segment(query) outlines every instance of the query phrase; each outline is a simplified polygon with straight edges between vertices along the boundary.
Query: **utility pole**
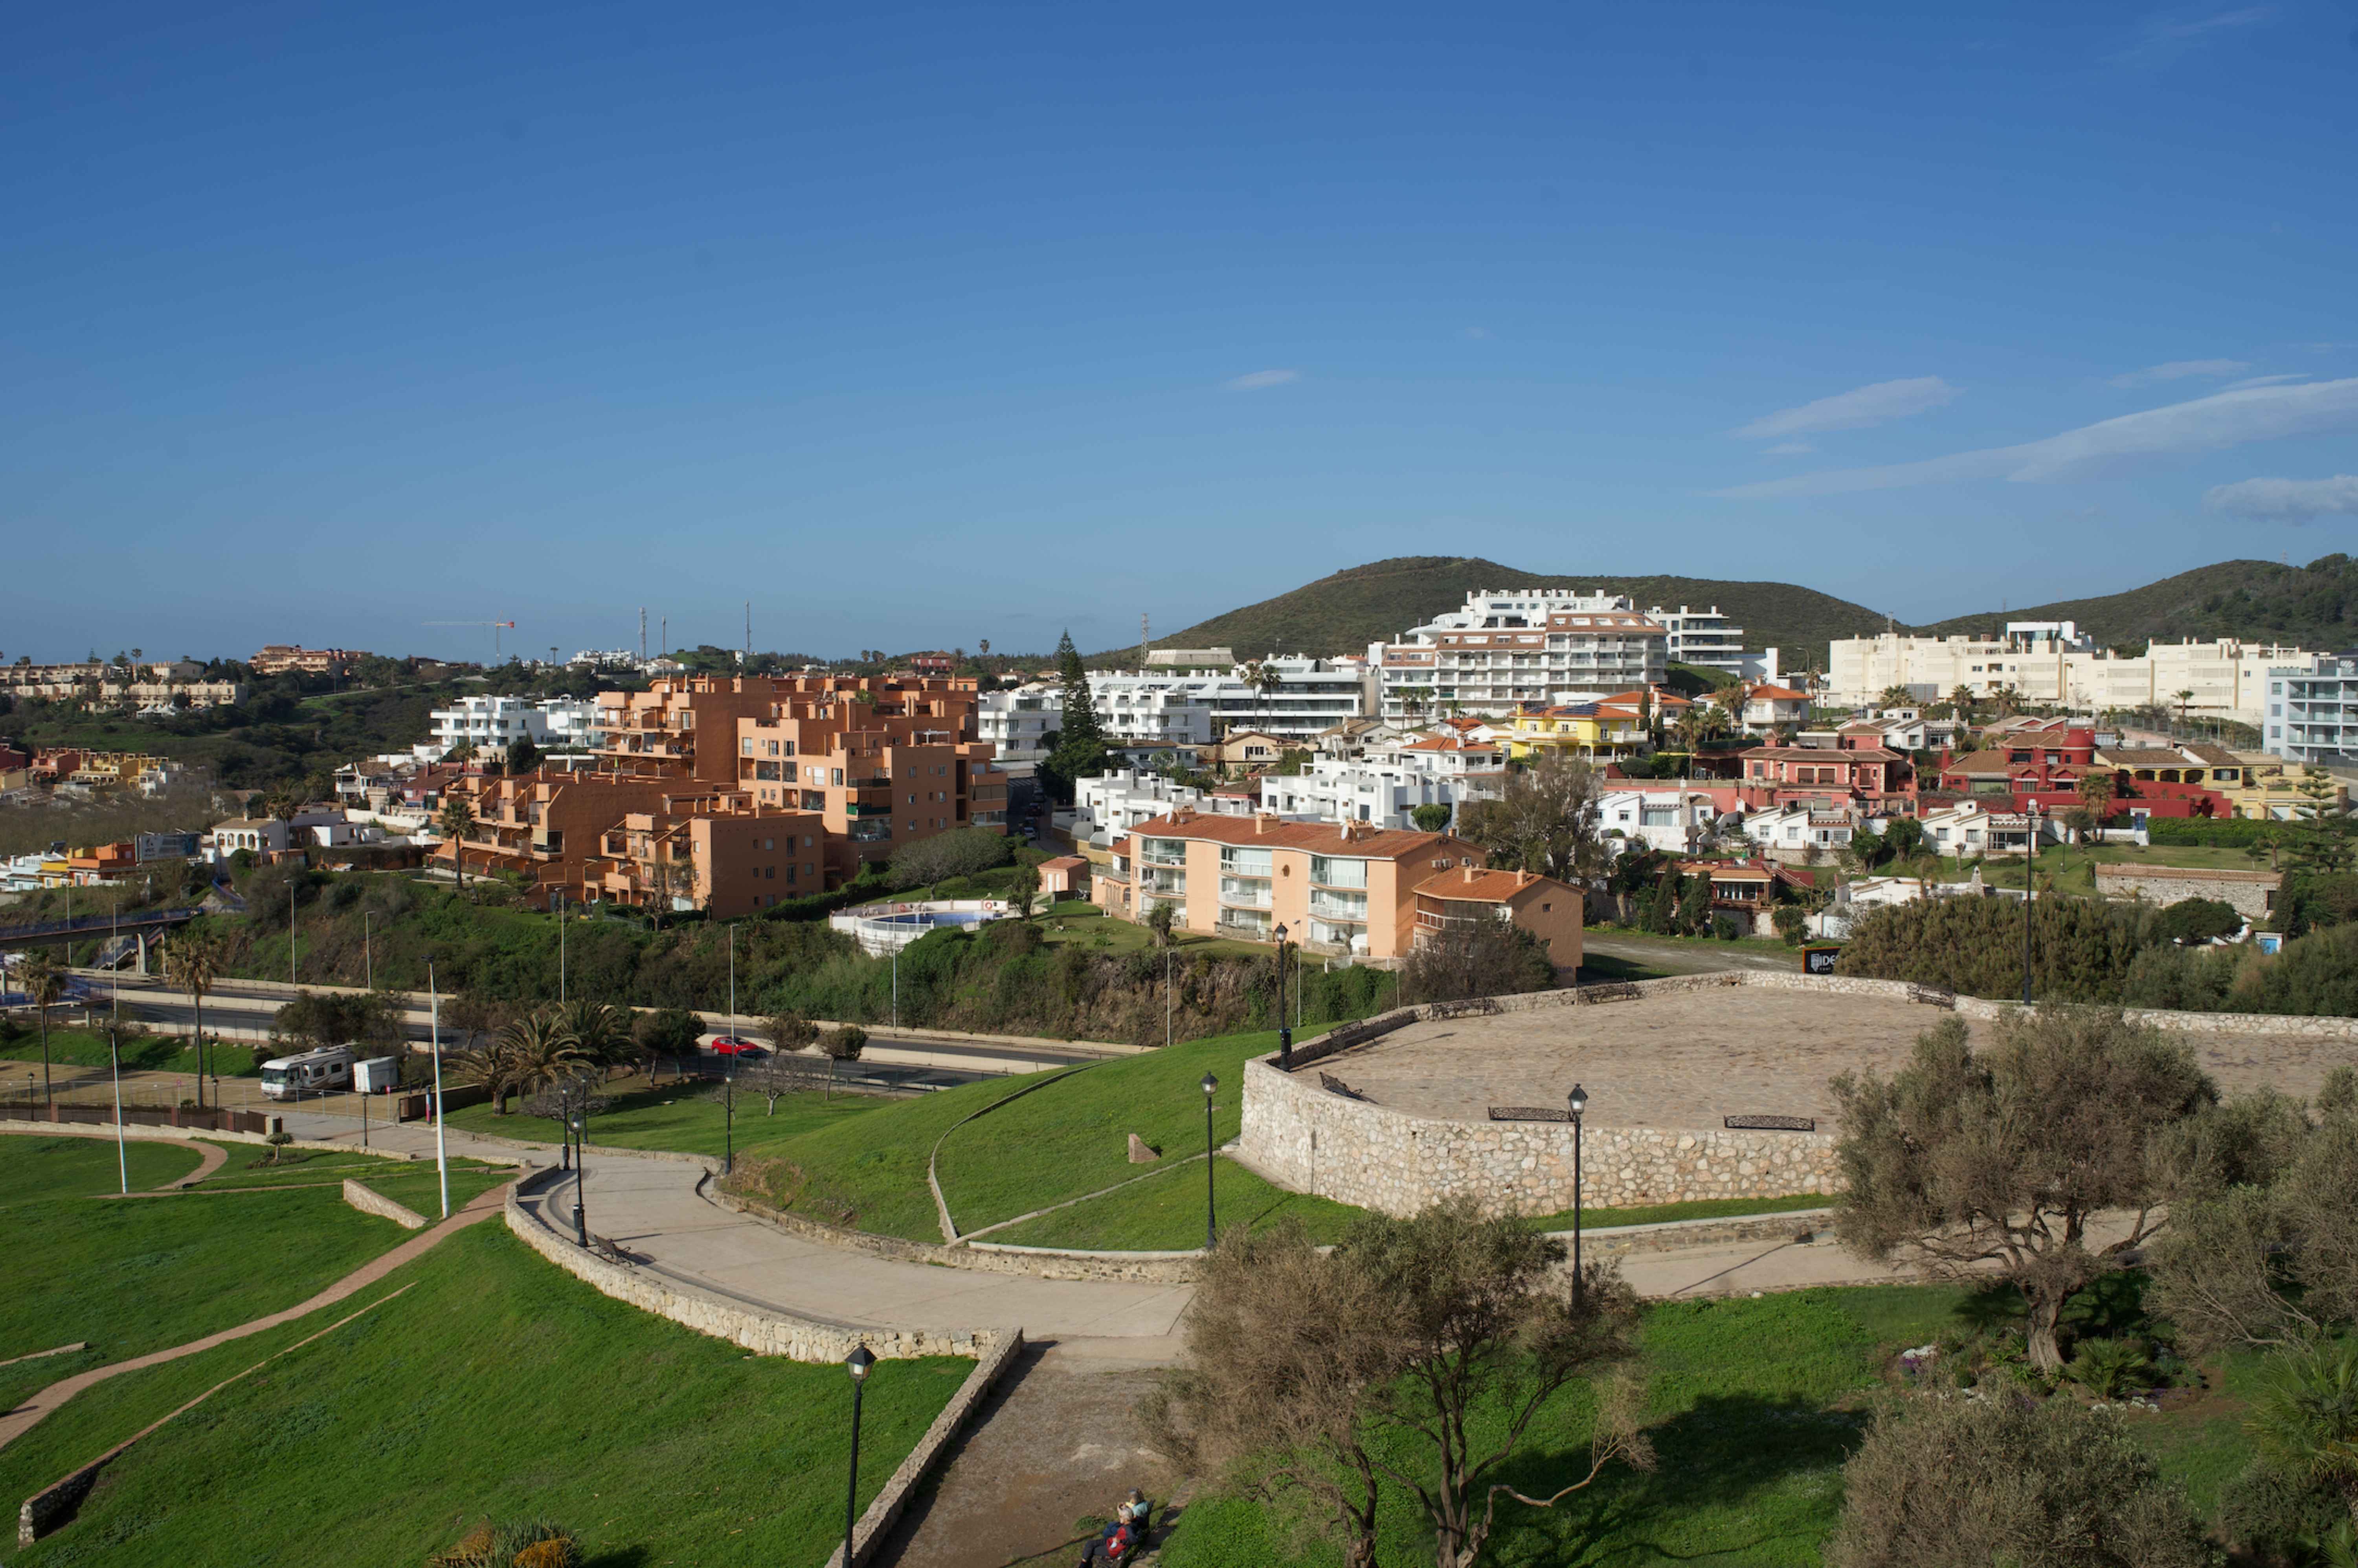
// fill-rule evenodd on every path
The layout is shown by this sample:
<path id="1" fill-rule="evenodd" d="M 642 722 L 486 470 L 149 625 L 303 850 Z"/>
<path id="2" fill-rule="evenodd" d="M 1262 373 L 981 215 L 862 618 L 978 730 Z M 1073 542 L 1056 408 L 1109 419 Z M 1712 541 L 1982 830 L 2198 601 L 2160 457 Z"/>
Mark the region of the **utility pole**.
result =
<path id="1" fill-rule="evenodd" d="M 639 652 L 642 664 L 645 663 L 647 655 L 646 647 L 646 607 L 641 606 L 639 611 Z"/>
<path id="2" fill-rule="evenodd" d="M 750 599 L 745 603 L 745 619 L 743 650 L 740 666 L 750 662 L 751 647 Z"/>
<path id="3" fill-rule="evenodd" d="M 1141 631 L 1140 648 L 1140 668 L 1142 673 L 1147 666 L 1150 649 L 1149 615 L 1145 612 L 1141 612 Z"/>

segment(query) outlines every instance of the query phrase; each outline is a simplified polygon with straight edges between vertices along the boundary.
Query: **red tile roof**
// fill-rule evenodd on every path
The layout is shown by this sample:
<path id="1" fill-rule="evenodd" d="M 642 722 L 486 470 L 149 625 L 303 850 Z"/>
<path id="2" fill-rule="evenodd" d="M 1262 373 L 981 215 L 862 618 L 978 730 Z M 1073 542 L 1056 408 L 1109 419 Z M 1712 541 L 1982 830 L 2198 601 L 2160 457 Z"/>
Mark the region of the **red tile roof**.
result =
<path id="1" fill-rule="evenodd" d="M 1357 823 L 1304 823 L 1279 821 L 1266 815 L 1241 816 L 1191 814 L 1183 820 L 1167 814 L 1136 825 L 1132 836 L 1211 841 L 1245 847 L 1279 848 L 1376 860 L 1403 860 L 1444 851 L 1454 858 L 1482 855 L 1476 847 L 1445 834 L 1394 829 L 1373 829 Z"/>
<path id="2" fill-rule="evenodd" d="M 1496 903 L 1508 902 L 1543 885 L 1569 893 L 1573 891 L 1568 885 L 1534 873 L 1476 868 L 1456 868 L 1436 873 L 1415 885 L 1415 893 L 1444 900 Z"/>

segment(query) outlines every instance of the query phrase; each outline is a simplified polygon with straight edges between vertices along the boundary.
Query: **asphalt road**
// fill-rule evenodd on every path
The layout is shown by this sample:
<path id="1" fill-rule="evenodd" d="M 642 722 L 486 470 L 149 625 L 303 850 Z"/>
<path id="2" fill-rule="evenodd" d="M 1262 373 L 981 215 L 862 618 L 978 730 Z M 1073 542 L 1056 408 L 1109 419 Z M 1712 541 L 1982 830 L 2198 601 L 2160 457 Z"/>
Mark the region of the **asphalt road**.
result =
<path id="1" fill-rule="evenodd" d="M 1077 1065 L 1103 1059 L 1103 1053 L 1049 1043 L 1020 1045 L 922 1039 L 873 1029 L 860 1065 L 894 1070 L 881 1076 L 912 1087 L 961 1083 L 979 1078 Z M 266 1033 L 276 1011 L 288 999 L 283 988 L 265 991 L 225 980 L 202 1003 L 207 1030 L 222 1029 L 231 1039 L 258 1039 Z M 191 1028 L 195 1010 L 188 996 L 152 978 L 123 977 L 121 1003 L 124 1018 L 182 1029 Z M 404 1036 L 416 1044 L 429 1044 L 433 1036 L 430 1008 L 413 1005 L 403 1013 Z M 752 1020 L 740 1019 L 738 1027 L 753 1035 Z M 719 1035 L 715 1031 L 701 1037 L 707 1046 Z M 452 1044 L 452 1034 L 445 1028 L 444 1044 Z M 92 987 L 103 998 L 103 979 Z"/>

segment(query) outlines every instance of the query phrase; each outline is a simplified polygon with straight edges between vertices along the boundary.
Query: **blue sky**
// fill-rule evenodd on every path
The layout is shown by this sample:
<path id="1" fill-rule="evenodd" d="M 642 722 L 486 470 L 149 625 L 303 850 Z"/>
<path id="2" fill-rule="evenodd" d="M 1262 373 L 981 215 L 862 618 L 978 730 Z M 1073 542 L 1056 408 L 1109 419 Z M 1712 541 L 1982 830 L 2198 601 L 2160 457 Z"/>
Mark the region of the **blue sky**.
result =
<path id="1" fill-rule="evenodd" d="M 486 638 L 422 622 L 512 617 L 526 649 L 632 643 L 642 604 L 682 642 L 736 643 L 749 597 L 757 646 L 813 651 L 1130 640 L 1381 556 L 1475 553 L 1536 572 L 1672 572 L 1799 581 L 1914 619 L 2122 588 L 2216 559 L 2344 550 L 2358 515 L 2357 15 L 2347 5 L 1797 6 L 654 6 L 75 5 L 17 9 L 0 60 L 0 655 L 248 651 L 265 640 L 471 654 Z"/>

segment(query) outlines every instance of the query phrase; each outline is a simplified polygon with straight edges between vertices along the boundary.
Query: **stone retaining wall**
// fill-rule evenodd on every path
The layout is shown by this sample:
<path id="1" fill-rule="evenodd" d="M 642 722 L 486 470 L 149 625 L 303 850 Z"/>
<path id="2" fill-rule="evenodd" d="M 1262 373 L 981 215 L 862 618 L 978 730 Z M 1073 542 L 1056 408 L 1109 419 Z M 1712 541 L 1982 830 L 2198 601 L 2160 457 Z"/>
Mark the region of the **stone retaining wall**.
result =
<path id="1" fill-rule="evenodd" d="M 1401 1216 L 1443 1199 L 1470 1195 L 1488 1211 L 1535 1214 L 1568 1210 L 1573 1201 L 1573 1129 L 1564 1124 L 1472 1122 L 1419 1115 L 1326 1093 L 1303 1067 L 1418 1021 L 1558 1008 L 1641 1003 L 1648 997 L 1738 985 L 1947 1005 L 1968 1018 L 1995 1021 L 2011 1004 L 1933 992 L 1899 981 L 1744 969 L 1505 997 L 1476 1003 L 1421 1004 L 1337 1028 L 1296 1048 L 1293 1076 L 1276 1070 L 1273 1055 L 1246 1064 L 1239 1158 L 1281 1185 Z M 1599 1128 L 1585 1136 L 1585 1202 L 1603 1208 L 1721 1199 L 1833 1194 L 1840 1187 L 1832 1134 L 1744 1130 Z M 2358 1040 L 2358 1019 L 2131 1010 L 2130 1019 L 2173 1031 Z"/>
<path id="2" fill-rule="evenodd" d="M 425 1217 L 406 1206 L 375 1192 L 355 1180 L 348 1178 L 342 1182 L 342 1198 L 348 1205 L 361 1211 L 388 1218 L 406 1229 L 423 1229 L 428 1222 Z"/>
<path id="3" fill-rule="evenodd" d="M 504 1206 L 509 1228 L 546 1258 L 607 1295 L 760 1354 L 811 1362 L 839 1362 L 860 1344 L 885 1359 L 943 1356 L 981 1358 L 1004 1339 L 1021 1335 L 1019 1329 L 909 1330 L 861 1326 L 759 1309 L 583 1249 L 547 1227 L 520 1201 L 528 1190 L 535 1195 L 563 1173 L 543 1170 L 511 1187 Z"/>
<path id="4" fill-rule="evenodd" d="M 1412 1215 L 1437 1201 L 1470 1195 L 1486 1213 L 1549 1214 L 1573 1206 L 1574 1130 L 1568 1123 L 1471 1122 L 1421 1116 L 1328 1093 L 1310 1080 L 1280 1072 L 1265 1059 L 1246 1063 L 1241 1153 L 1272 1179 L 1290 1188 L 1399 1216 Z M 1717 1199 L 1833 1193 L 1838 1184 L 1831 1134 L 1601 1127 L 1583 1139 L 1583 1202 L 1600 1207 L 1625 1207 Z"/>

